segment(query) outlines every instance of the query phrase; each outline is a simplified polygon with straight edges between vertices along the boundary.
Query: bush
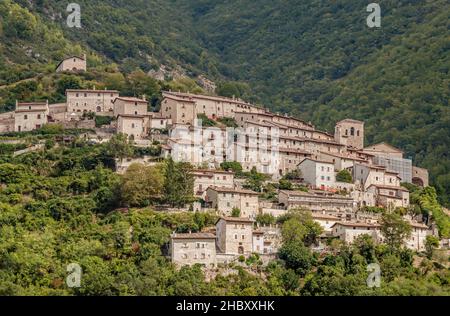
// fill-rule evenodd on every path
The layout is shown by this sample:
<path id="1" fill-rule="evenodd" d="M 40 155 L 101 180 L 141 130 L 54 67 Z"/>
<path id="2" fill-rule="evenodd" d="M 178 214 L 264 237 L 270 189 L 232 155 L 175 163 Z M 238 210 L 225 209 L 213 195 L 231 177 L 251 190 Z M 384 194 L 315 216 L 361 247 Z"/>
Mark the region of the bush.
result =
<path id="1" fill-rule="evenodd" d="M 344 169 L 340 171 L 339 171 L 336 176 L 336 181 L 341 182 L 348 183 L 352 183 L 353 181 L 352 176 L 348 170 Z"/>
<path id="2" fill-rule="evenodd" d="M 108 116 L 95 116 L 95 126 L 99 128 L 100 127 L 104 125 L 109 125 L 113 120 L 113 118 Z"/>

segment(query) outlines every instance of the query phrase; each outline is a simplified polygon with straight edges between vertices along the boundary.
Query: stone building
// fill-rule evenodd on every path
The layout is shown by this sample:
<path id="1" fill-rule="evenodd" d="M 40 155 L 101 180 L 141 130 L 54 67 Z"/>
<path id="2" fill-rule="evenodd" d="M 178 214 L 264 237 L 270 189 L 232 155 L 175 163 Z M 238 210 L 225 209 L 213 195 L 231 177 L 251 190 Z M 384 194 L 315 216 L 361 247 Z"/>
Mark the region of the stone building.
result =
<path id="1" fill-rule="evenodd" d="M 333 162 L 335 170 L 340 171 L 345 169 L 349 169 L 353 167 L 355 163 L 369 163 L 369 160 L 359 157 L 349 152 L 342 153 L 338 153 L 326 152 L 320 151 L 318 154 L 314 155 L 314 158 L 324 161 Z"/>
<path id="2" fill-rule="evenodd" d="M 43 125 L 48 123 L 48 119 L 49 111 L 48 101 L 44 102 L 20 103 L 16 101 L 16 108 L 14 114 L 14 131 L 20 132 L 25 131 L 29 131 L 41 128 Z"/>
<path id="3" fill-rule="evenodd" d="M 206 202 L 210 204 L 212 208 L 218 209 L 217 210 L 220 215 L 230 216 L 234 207 L 240 210 L 240 216 L 244 217 L 255 218 L 259 212 L 259 194 L 254 191 L 234 188 L 218 187 L 209 187 L 206 191 L 205 198 Z"/>
<path id="4" fill-rule="evenodd" d="M 119 114 L 117 121 L 117 133 L 121 133 L 126 135 L 132 139 L 137 140 L 142 140 L 145 136 L 145 117 L 142 115 L 137 115 Z"/>
<path id="5" fill-rule="evenodd" d="M 191 233 L 183 234 L 175 233 L 171 235 L 170 244 L 170 253 L 173 264 L 174 263 L 178 266 L 201 264 L 207 267 L 214 267 L 216 264 L 216 235 L 209 233 Z"/>
<path id="6" fill-rule="evenodd" d="M 425 225 L 420 223 L 412 222 L 411 225 L 411 235 L 405 242 L 406 247 L 413 250 L 419 251 L 424 251 L 426 250 L 425 246 L 426 238 L 431 232 L 429 229 L 429 227 Z"/>
<path id="7" fill-rule="evenodd" d="M 195 105 L 195 101 L 188 99 L 182 98 L 172 94 L 167 93 L 163 93 L 163 100 L 161 104 L 160 112 L 161 116 L 167 117 L 171 120 L 173 124 L 182 124 L 193 125 L 195 120 L 197 116 Z"/>
<path id="8" fill-rule="evenodd" d="M 114 117 L 118 117 L 120 115 L 135 115 L 142 116 L 148 114 L 148 103 L 145 99 L 141 99 L 133 97 L 116 97 L 113 103 Z"/>
<path id="9" fill-rule="evenodd" d="M 356 201 L 352 198 L 324 191 L 315 191 L 309 192 L 297 191 L 279 190 L 278 197 L 279 203 L 288 209 L 299 208 L 304 208 L 313 211 L 342 212 L 355 210 L 356 205 Z"/>
<path id="10" fill-rule="evenodd" d="M 356 149 L 364 149 L 364 122 L 356 120 L 350 119 L 345 119 L 336 123 L 335 130 L 335 136 L 334 134 L 335 139 L 338 143 L 343 144 L 349 147 L 352 147 Z"/>
<path id="11" fill-rule="evenodd" d="M 66 89 L 66 95 L 67 111 L 69 114 L 74 113 L 80 115 L 83 113 L 91 112 L 98 113 L 109 113 L 110 116 L 113 111 L 114 107 L 113 101 L 120 96 L 118 90 L 111 90 L 81 89 Z"/>
<path id="12" fill-rule="evenodd" d="M 84 54 L 83 57 L 76 56 L 72 56 L 65 59 L 61 61 L 58 65 L 56 69 L 56 72 L 76 72 L 83 71 L 83 72 L 87 71 L 87 61 L 86 54 Z"/>
<path id="13" fill-rule="evenodd" d="M 332 232 L 332 228 L 335 223 L 341 221 L 341 218 L 335 216 L 317 212 L 313 212 L 312 215 L 313 220 L 317 222 L 323 229 L 325 234 L 331 234 Z"/>
<path id="14" fill-rule="evenodd" d="M 282 241 L 281 230 L 278 226 L 262 226 L 257 228 L 257 229 L 253 231 L 253 252 L 256 253 L 266 255 L 270 255 L 278 253 L 279 249 L 282 245 Z"/>
<path id="15" fill-rule="evenodd" d="M 335 175 L 334 164 L 330 162 L 326 161 L 317 160 L 310 158 L 306 158 L 299 163 L 297 167 L 300 172 L 301 170 L 302 177 L 304 182 L 316 189 L 325 190 L 329 190 L 334 188 L 336 180 Z"/>
<path id="16" fill-rule="evenodd" d="M 374 195 L 376 206 L 387 207 L 407 207 L 409 204 L 409 194 L 408 190 L 400 185 L 400 178 L 397 172 L 386 170 L 386 168 L 382 166 L 355 164 L 353 171 L 353 178 L 357 185 L 361 187 L 362 192 L 367 192 Z"/>
<path id="17" fill-rule="evenodd" d="M 355 239 L 362 235 L 368 235 L 373 238 L 374 242 L 381 242 L 382 238 L 381 237 L 380 228 L 381 226 L 377 224 L 373 224 L 360 222 L 347 222 L 344 221 L 340 222 L 336 222 L 331 228 L 333 236 L 337 237 L 343 241 L 347 243 L 353 243 Z"/>
<path id="18" fill-rule="evenodd" d="M 375 196 L 376 206 L 387 208 L 408 207 L 410 203 L 409 198 L 409 191 L 405 188 L 401 186 L 383 185 L 373 184 L 366 190 L 371 193 Z"/>
<path id="19" fill-rule="evenodd" d="M 221 187 L 230 189 L 234 188 L 234 173 L 226 171 L 213 169 L 207 169 L 205 170 L 201 169 L 197 169 L 192 172 L 194 179 L 194 193 L 197 197 L 204 198 L 206 197 L 206 190 L 210 187 Z"/>
<path id="20" fill-rule="evenodd" d="M 237 255 L 249 255 L 253 250 L 253 225 L 254 221 L 248 218 L 236 217 L 222 217 L 217 221 L 216 225 L 217 247 L 221 253 Z"/>
<path id="21" fill-rule="evenodd" d="M 414 166 L 413 165 L 412 172 L 412 183 L 421 187 L 425 187 L 429 186 L 429 174 L 427 169 L 421 168 Z"/>
<path id="22" fill-rule="evenodd" d="M 7 112 L 3 113 L 0 113 L 0 133 L 9 132 L 14 131 L 15 129 L 15 117 L 14 119 L 15 113 L 13 112 Z"/>
<path id="23" fill-rule="evenodd" d="M 163 99 L 160 110 L 161 115 L 172 119 L 173 124 L 188 124 L 192 125 L 199 114 L 203 114 L 212 119 L 226 117 L 235 118 L 234 112 L 238 111 L 253 112 L 265 112 L 265 109 L 251 104 L 236 98 L 229 98 L 213 96 L 191 94 L 178 92 L 164 91 L 163 94 Z"/>

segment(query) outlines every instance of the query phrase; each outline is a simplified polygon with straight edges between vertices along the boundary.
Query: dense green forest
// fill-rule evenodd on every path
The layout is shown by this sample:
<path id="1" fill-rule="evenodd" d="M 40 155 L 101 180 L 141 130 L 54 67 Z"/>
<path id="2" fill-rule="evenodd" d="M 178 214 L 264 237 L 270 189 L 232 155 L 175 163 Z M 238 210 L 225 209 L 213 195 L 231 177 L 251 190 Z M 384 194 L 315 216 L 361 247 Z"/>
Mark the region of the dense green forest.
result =
<path id="1" fill-rule="evenodd" d="M 63 130 L 57 126 L 45 126 L 41 130 L 20 135 L 25 144 L 44 141 L 46 149 L 13 157 L 12 152 L 23 146 L 1 146 L 0 156 L 0 295 L 293 295 L 450 295 L 450 272 L 445 266 L 448 262 L 448 255 L 436 249 L 436 241 L 427 242 L 427 252 L 419 255 L 401 247 L 400 237 L 409 228 L 397 213 L 384 217 L 383 227 L 390 233 L 387 245 L 375 245 L 370 237 L 361 237 L 351 247 L 336 240 L 330 244 L 334 253 L 322 254 L 312 251 L 309 247 L 322 230 L 306 210 L 292 211 L 277 221 L 282 228 L 283 245 L 279 258 L 264 266 L 257 254 L 226 267 L 219 267 L 207 276 L 199 265 L 177 269 L 167 257 L 167 243 L 172 232 L 195 232 L 214 225 L 217 218 L 214 214 L 192 212 L 168 213 L 153 211 L 153 204 L 158 203 L 181 205 L 192 199 L 193 184 L 189 165 L 168 160 L 152 168 L 136 164 L 131 166 L 123 176 L 113 172 L 115 160 L 155 152 L 154 148 L 136 149 L 120 134 L 107 143 L 95 145 L 84 139 L 82 131 Z M 80 287 L 69 288 L 66 283 L 69 272 L 66 267 L 72 263 L 78 263 L 82 270 Z M 367 287 L 368 263 L 378 263 L 381 268 L 381 287 Z M 423 200 L 423 209 L 431 210 L 437 206 L 432 190 L 428 192 L 417 192 L 417 200 Z M 61 135 L 73 137 L 71 142 L 61 143 Z"/>
<path id="2" fill-rule="evenodd" d="M 0 107 L 4 110 L 11 109 L 15 99 L 49 98 L 60 102 L 63 98 L 55 82 L 62 78 L 51 73 L 62 56 L 87 51 L 91 73 L 83 78 L 81 84 L 117 87 L 126 94 L 138 94 L 141 90 L 132 87 L 129 75 L 138 68 L 145 72 L 162 64 L 182 67 L 191 78 L 203 73 L 219 84 L 218 94 L 235 95 L 263 104 L 276 111 L 284 111 L 311 121 L 319 127 L 331 131 L 335 122 L 346 116 L 366 121 L 366 143 L 386 141 L 402 148 L 418 165 L 429 169 L 441 202 L 450 205 L 450 160 L 447 147 L 450 143 L 449 104 L 449 28 L 450 4 L 444 0 L 379 0 L 383 15 L 381 28 L 369 29 L 366 24 L 368 0 L 307 0 L 260 1 L 170 0 L 79 0 L 82 10 L 82 29 L 71 29 L 66 26 L 66 2 L 53 0 L 4 0 L 0 5 Z M 150 82 L 150 91 L 156 106 L 158 94 L 155 82 Z M 184 89 L 199 89 L 193 82 L 180 85 Z"/>

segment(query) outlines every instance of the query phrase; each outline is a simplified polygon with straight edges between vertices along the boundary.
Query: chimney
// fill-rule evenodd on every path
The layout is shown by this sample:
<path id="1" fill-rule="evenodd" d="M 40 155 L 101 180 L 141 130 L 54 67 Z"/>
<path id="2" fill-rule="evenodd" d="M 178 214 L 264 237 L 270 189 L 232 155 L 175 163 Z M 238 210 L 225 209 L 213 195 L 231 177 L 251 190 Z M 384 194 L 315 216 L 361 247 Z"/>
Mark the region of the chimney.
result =
<path id="1" fill-rule="evenodd" d="M 16 98 L 16 111 L 18 107 L 18 100 Z"/>
<path id="2" fill-rule="evenodd" d="M 145 102 L 146 100 L 146 95 L 144 94 L 143 93 L 142 98 Z"/>

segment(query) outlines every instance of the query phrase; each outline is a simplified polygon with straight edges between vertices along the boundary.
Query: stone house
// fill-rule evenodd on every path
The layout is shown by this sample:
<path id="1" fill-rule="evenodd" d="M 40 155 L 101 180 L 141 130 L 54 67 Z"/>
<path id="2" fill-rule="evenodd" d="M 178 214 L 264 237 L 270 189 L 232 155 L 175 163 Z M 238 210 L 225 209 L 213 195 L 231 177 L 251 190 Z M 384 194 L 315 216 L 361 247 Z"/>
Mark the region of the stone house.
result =
<path id="1" fill-rule="evenodd" d="M 161 116 L 169 118 L 172 122 L 172 124 L 182 124 L 193 125 L 194 121 L 197 117 L 195 106 L 195 101 L 188 99 L 184 99 L 168 93 L 163 93 L 163 100 L 161 104 L 160 112 Z"/>
<path id="2" fill-rule="evenodd" d="M 194 121 L 197 117 L 198 114 L 203 114 L 212 119 L 226 117 L 235 118 L 235 111 L 254 112 L 265 112 L 265 109 L 251 104 L 236 98 L 231 98 L 183 93 L 179 92 L 163 91 L 163 99 L 161 107 L 161 115 L 171 118 L 174 124 L 180 123 L 193 125 Z"/>
<path id="3" fill-rule="evenodd" d="M 210 187 L 215 187 L 234 188 L 234 173 L 226 171 L 213 169 L 207 169 L 205 170 L 201 169 L 197 169 L 192 172 L 194 179 L 194 193 L 196 196 L 204 199 L 206 196 L 206 190 Z"/>
<path id="4" fill-rule="evenodd" d="M 384 208 L 390 207 L 394 208 L 399 207 L 408 207 L 410 203 L 409 198 L 409 191 L 405 188 L 400 186 L 380 185 L 372 184 L 367 190 L 367 192 L 373 193 L 375 197 L 376 203 L 377 206 L 386 207 Z"/>
<path id="5" fill-rule="evenodd" d="M 356 201 L 352 198 L 324 191 L 317 191 L 307 192 L 299 191 L 279 190 L 278 197 L 279 203 L 288 209 L 299 208 L 304 208 L 313 211 L 342 212 L 351 211 L 355 209 L 356 205 Z"/>
<path id="6" fill-rule="evenodd" d="M 328 161 L 334 163 L 335 170 L 340 171 L 345 169 L 349 169 L 353 167 L 356 162 L 362 164 L 370 162 L 366 159 L 361 158 L 348 152 L 343 153 L 339 153 L 325 152 L 321 151 L 313 157 L 324 161 Z"/>
<path id="7" fill-rule="evenodd" d="M 312 212 L 312 216 L 313 220 L 317 222 L 324 230 L 325 235 L 326 234 L 331 234 L 332 232 L 332 228 L 335 223 L 341 221 L 341 218 L 335 216 L 317 212 Z"/>
<path id="8" fill-rule="evenodd" d="M 249 255 L 253 250 L 253 225 L 254 221 L 248 218 L 238 217 L 222 217 L 217 221 L 216 225 L 217 247 L 221 253 L 237 255 Z"/>
<path id="9" fill-rule="evenodd" d="M 148 103 L 145 99 L 141 99 L 133 97 L 116 97 L 113 103 L 114 117 L 118 117 L 120 115 L 147 115 L 148 111 Z"/>
<path id="10" fill-rule="evenodd" d="M 63 60 L 57 65 L 56 72 L 66 72 L 64 71 L 72 72 L 87 71 L 87 61 L 86 54 L 85 54 L 81 57 L 77 56 L 73 56 L 66 58 Z"/>
<path id="11" fill-rule="evenodd" d="M 266 255 L 270 255 L 278 253 L 279 249 L 282 244 L 281 229 L 276 226 L 262 226 L 257 228 L 257 229 L 253 231 L 253 252 L 256 253 Z"/>
<path id="12" fill-rule="evenodd" d="M 207 203 L 210 203 L 211 207 L 217 209 L 220 215 L 231 216 L 233 208 L 237 208 L 241 211 L 240 215 L 243 217 L 255 218 L 259 213 L 259 193 L 249 190 L 221 187 L 209 187 L 206 191 L 205 199 Z"/>
<path id="13" fill-rule="evenodd" d="M 414 222 L 411 222 L 411 235 L 405 242 L 406 247 L 413 250 L 419 251 L 424 251 L 426 250 L 425 246 L 426 238 L 431 232 L 429 229 L 429 227 L 423 224 Z"/>
<path id="14" fill-rule="evenodd" d="M 141 115 L 137 115 L 119 114 L 117 121 L 117 132 L 124 134 L 131 138 L 135 140 L 140 140 L 144 138 L 146 134 L 145 133 L 145 116 Z"/>
<path id="15" fill-rule="evenodd" d="M 375 199 L 375 204 L 382 207 L 405 207 L 409 206 L 409 194 L 408 190 L 400 185 L 400 178 L 397 172 L 386 170 L 386 168 L 382 166 L 355 164 L 353 171 L 353 180 L 361 187 L 362 191 L 373 195 Z M 370 202 L 363 200 L 363 206 L 372 206 Z"/>
<path id="16" fill-rule="evenodd" d="M 337 222 L 331 226 L 331 232 L 333 236 L 337 237 L 343 241 L 347 243 L 353 243 L 356 238 L 360 236 L 365 234 L 371 236 L 375 242 L 381 242 L 380 225 L 376 224 L 367 223 L 359 222 L 347 222 L 341 221 L 343 222 Z"/>
<path id="17" fill-rule="evenodd" d="M 335 175 L 334 164 L 326 161 L 317 160 L 310 158 L 306 158 L 298 164 L 297 168 L 301 171 L 302 177 L 304 182 L 310 185 L 314 188 L 325 190 L 329 190 L 334 188 L 336 180 L 335 179 Z"/>
<path id="18" fill-rule="evenodd" d="M 264 232 L 258 230 L 254 230 L 253 233 L 252 238 L 254 239 L 252 240 L 253 246 L 252 251 L 259 254 L 263 253 L 264 245 Z"/>
<path id="19" fill-rule="evenodd" d="M 207 267 L 214 267 L 216 264 L 216 235 L 209 233 L 191 233 L 183 234 L 175 233 L 171 235 L 170 242 L 170 253 L 172 262 L 179 266 L 201 264 Z"/>
<path id="20" fill-rule="evenodd" d="M 20 103 L 16 101 L 16 108 L 14 114 L 14 131 L 20 132 L 25 131 L 29 131 L 41 128 L 43 125 L 48 123 L 48 119 L 49 111 L 48 101 L 44 102 Z"/>
<path id="21" fill-rule="evenodd" d="M 91 112 L 96 113 L 102 113 L 110 115 L 113 111 L 114 107 L 113 103 L 115 99 L 119 97 L 119 92 L 116 90 L 76 89 L 67 89 L 66 93 L 67 113 L 74 113 L 80 115 L 83 113 Z"/>

